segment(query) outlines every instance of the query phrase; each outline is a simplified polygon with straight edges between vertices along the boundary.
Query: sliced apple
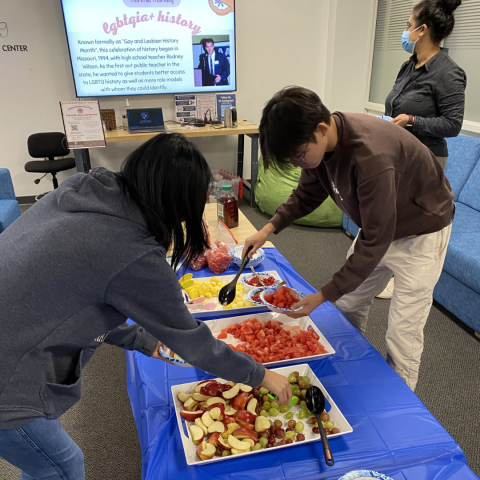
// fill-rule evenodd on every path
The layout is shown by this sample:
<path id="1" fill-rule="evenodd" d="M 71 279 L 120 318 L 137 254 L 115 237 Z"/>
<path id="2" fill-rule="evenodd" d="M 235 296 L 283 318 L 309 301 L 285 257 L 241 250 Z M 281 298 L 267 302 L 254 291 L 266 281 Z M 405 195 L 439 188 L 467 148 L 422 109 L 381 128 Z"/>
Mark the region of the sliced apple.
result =
<path id="1" fill-rule="evenodd" d="M 240 439 L 249 438 L 253 439 L 254 441 L 258 440 L 258 434 L 255 432 L 246 428 L 241 428 L 235 430 L 232 435 L 236 438 Z"/>
<path id="2" fill-rule="evenodd" d="M 246 453 L 249 451 L 250 451 L 250 449 L 246 450 L 240 450 L 232 448 L 231 451 L 232 455 L 238 455 Z"/>
<path id="3" fill-rule="evenodd" d="M 229 390 L 227 390 L 222 393 L 223 398 L 228 400 L 232 399 L 238 395 L 240 390 L 240 388 L 238 384 L 234 386 Z"/>
<path id="4" fill-rule="evenodd" d="M 209 383 L 213 381 L 212 379 L 208 380 L 207 380 L 199 382 L 196 386 L 194 390 L 195 393 L 200 393 L 200 391 L 201 387 L 207 385 L 205 384 Z"/>
<path id="5" fill-rule="evenodd" d="M 235 413 L 234 417 L 236 420 L 240 420 L 249 423 L 254 424 L 257 417 L 257 415 L 247 410 L 240 410 Z"/>
<path id="6" fill-rule="evenodd" d="M 236 384 L 236 383 L 232 381 L 228 381 L 227 383 L 226 381 L 226 384 L 231 385 L 233 388 Z"/>
<path id="7" fill-rule="evenodd" d="M 223 438 L 225 439 L 229 437 L 235 430 L 241 428 L 239 424 L 235 423 L 230 423 L 229 425 L 228 423 L 227 429 L 222 435 Z"/>
<path id="8" fill-rule="evenodd" d="M 240 420 L 235 420 L 241 428 L 246 428 L 253 431 L 255 429 L 254 424 L 251 424 L 247 422 Z"/>
<path id="9" fill-rule="evenodd" d="M 253 390 L 253 387 L 247 385 L 241 384 L 240 389 L 243 392 L 249 393 L 250 392 Z"/>
<path id="10" fill-rule="evenodd" d="M 217 420 L 223 420 L 224 416 L 221 409 L 219 407 L 215 407 L 210 410 L 208 410 L 212 419 Z"/>
<path id="11" fill-rule="evenodd" d="M 252 398 L 249 402 L 246 409 L 253 414 L 256 415 L 256 409 L 258 401 L 256 398 Z"/>
<path id="12" fill-rule="evenodd" d="M 195 425 L 191 425 L 193 426 L 190 426 L 190 431 L 192 438 L 194 444 L 197 445 L 201 443 L 205 435 L 204 436 L 204 431 L 199 427 Z"/>
<path id="13" fill-rule="evenodd" d="M 205 441 L 202 441 L 199 445 L 197 449 L 197 453 L 201 460 L 207 460 L 211 459 L 215 455 L 216 449 L 216 447 L 212 444 Z"/>
<path id="14" fill-rule="evenodd" d="M 214 421 L 211 416 L 209 412 L 204 412 L 201 418 L 204 425 L 208 428 Z"/>
<path id="15" fill-rule="evenodd" d="M 196 418 L 195 421 L 195 425 L 199 426 L 204 432 L 205 436 L 208 435 L 208 430 L 206 426 L 203 423 L 201 419 L 202 418 Z"/>
<path id="16" fill-rule="evenodd" d="M 232 447 L 229 445 L 228 441 L 221 436 L 220 435 L 217 442 L 219 446 L 225 450 L 231 450 Z"/>
<path id="17" fill-rule="evenodd" d="M 232 435 L 231 434 L 228 438 L 228 443 L 231 445 L 232 449 L 240 450 L 241 451 L 245 451 L 250 450 L 250 446 L 249 443 L 243 442 Z"/>
<path id="18" fill-rule="evenodd" d="M 181 417 L 187 421 L 192 422 L 196 421 L 195 420 L 203 415 L 203 412 L 201 411 L 192 412 L 190 411 L 184 410 L 180 412 Z"/>
<path id="19" fill-rule="evenodd" d="M 191 397 L 192 398 L 187 399 L 185 403 L 184 404 L 184 409 L 189 411 L 193 410 L 196 406 L 198 402 L 196 401 Z"/>
<path id="20" fill-rule="evenodd" d="M 178 399 L 183 403 L 185 403 L 191 396 L 192 398 L 192 394 L 187 394 L 183 392 L 179 392 L 177 396 Z"/>
<path id="21" fill-rule="evenodd" d="M 195 401 L 199 402 L 203 402 L 209 399 L 211 397 L 202 394 L 200 393 L 194 393 L 192 397 Z"/>
<path id="22" fill-rule="evenodd" d="M 230 404 L 233 409 L 239 410 L 244 409 L 246 405 L 253 397 L 253 395 L 246 392 L 242 392 L 236 396 L 231 400 L 231 404 Z"/>
<path id="23" fill-rule="evenodd" d="M 263 416 L 258 416 L 255 421 L 255 430 L 260 433 L 261 433 L 269 429 L 271 425 L 269 419 Z"/>
<path id="24" fill-rule="evenodd" d="M 222 433 L 224 433 L 225 429 L 225 427 L 222 422 L 218 421 L 214 421 L 208 428 L 208 432 L 211 433 L 217 432 L 221 434 Z"/>
<path id="25" fill-rule="evenodd" d="M 228 405 L 225 410 L 225 415 L 233 416 L 233 415 L 238 411 L 234 409 L 229 405 Z"/>
<path id="26" fill-rule="evenodd" d="M 206 405 L 208 406 L 212 405 L 216 403 L 222 403 L 225 407 L 226 405 L 226 403 L 224 399 L 220 397 L 209 397 L 207 401 L 206 399 Z"/>
<path id="27" fill-rule="evenodd" d="M 218 439 L 220 435 L 220 432 L 214 432 L 210 437 L 208 442 L 212 444 L 216 447 L 218 444 Z"/>
<path id="28" fill-rule="evenodd" d="M 249 443 L 250 447 L 253 447 L 256 443 L 253 439 L 249 438 L 246 438 L 241 441 L 248 443 Z"/>

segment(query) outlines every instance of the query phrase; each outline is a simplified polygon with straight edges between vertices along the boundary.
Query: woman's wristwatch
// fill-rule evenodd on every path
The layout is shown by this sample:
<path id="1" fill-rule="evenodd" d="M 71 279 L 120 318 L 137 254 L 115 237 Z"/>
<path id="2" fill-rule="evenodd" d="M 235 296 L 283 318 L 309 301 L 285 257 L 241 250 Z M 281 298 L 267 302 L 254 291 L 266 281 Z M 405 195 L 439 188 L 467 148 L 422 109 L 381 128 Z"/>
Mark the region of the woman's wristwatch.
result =
<path id="1" fill-rule="evenodd" d="M 415 121 L 415 117 L 413 115 L 409 114 L 408 115 L 408 122 L 405 128 L 410 131 L 412 132 L 413 130 L 414 125 Z"/>

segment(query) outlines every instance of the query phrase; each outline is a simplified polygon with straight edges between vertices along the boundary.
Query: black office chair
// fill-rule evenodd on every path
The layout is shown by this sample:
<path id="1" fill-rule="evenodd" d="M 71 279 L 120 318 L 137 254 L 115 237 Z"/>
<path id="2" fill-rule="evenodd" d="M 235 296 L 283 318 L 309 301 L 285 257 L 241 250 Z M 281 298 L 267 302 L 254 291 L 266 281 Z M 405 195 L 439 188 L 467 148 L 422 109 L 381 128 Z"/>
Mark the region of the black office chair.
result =
<path id="1" fill-rule="evenodd" d="M 67 147 L 65 134 L 60 132 L 48 132 L 46 133 L 39 133 L 29 136 L 27 144 L 30 156 L 34 158 L 43 158 L 43 161 L 30 161 L 25 164 L 25 171 L 33 173 L 44 173 L 46 175 L 50 173 L 52 177 L 54 189 L 58 188 L 58 182 L 56 176 L 58 172 L 69 170 L 75 167 L 75 159 L 71 157 L 59 159 L 55 160 L 55 157 L 64 157 L 71 152 Z M 39 179 L 35 179 L 34 183 L 38 184 L 43 176 Z"/>

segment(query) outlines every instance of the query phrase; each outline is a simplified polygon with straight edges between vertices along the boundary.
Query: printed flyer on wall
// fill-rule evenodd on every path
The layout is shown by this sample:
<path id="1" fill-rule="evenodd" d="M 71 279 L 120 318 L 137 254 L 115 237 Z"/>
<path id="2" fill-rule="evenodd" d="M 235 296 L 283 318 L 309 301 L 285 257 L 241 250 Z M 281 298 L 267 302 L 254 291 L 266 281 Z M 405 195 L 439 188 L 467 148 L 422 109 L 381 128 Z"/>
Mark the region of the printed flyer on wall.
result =
<path id="1" fill-rule="evenodd" d="M 62 0 L 64 17 L 74 78 L 78 97 L 175 93 L 207 93 L 236 91 L 235 53 L 235 21 L 234 0 Z"/>

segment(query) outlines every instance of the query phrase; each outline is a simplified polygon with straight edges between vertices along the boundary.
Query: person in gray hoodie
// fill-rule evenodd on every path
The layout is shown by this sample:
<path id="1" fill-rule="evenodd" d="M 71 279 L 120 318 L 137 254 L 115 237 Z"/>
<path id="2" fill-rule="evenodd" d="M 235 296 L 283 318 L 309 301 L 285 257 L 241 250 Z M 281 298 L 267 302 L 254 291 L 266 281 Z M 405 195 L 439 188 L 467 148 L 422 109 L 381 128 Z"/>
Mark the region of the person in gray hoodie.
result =
<path id="1" fill-rule="evenodd" d="M 279 403 L 286 404 L 291 400 L 291 390 L 287 378 L 270 371 L 247 355 L 235 351 L 223 342 L 216 340 L 204 323 L 193 318 L 184 304 L 182 293 L 173 269 L 166 261 L 166 251 L 173 246 L 172 265 L 175 269 L 182 260 L 187 264 L 207 248 L 205 227 L 202 220 L 211 173 L 204 157 L 197 148 L 180 134 L 160 134 L 142 145 L 127 158 L 119 174 L 99 168 L 72 176 L 30 208 L 0 236 L 0 456 L 22 470 L 22 479 L 84 479 L 83 453 L 62 428 L 58 418 L 79 400 L 83 367 L 103 342 L 159 358 L 158 347 L 162 342 L 191 364 L 219 377 L 257 387 L 261 384 L 279 396 Z M 128 317 L 137 323 L 130 325 L 125 323 Z"/>

